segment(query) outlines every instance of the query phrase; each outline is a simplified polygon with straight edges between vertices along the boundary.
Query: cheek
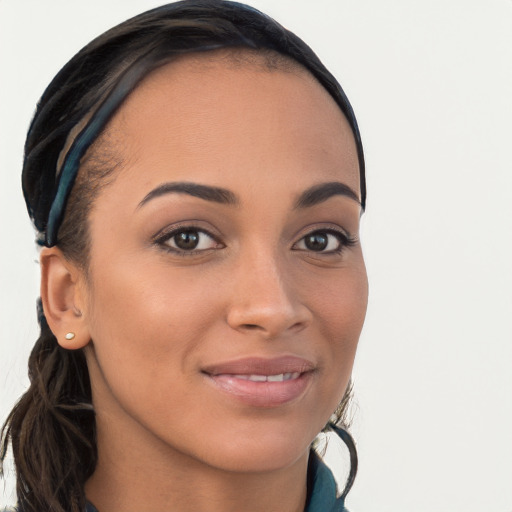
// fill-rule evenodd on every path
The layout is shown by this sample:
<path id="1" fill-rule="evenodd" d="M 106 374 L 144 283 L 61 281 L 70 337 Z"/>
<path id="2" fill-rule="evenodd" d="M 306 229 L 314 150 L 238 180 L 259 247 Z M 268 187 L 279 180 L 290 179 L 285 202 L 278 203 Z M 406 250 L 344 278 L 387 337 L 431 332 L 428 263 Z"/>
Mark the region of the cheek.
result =
<path id="1" fill-rule="evenodd" d="M 104 266 L 101 271 L 96 273 L 94 285 L 89 300 L 92 310 L 91 325 L 96 328 L 105 329 L 101 336 L 117 339 L 121 334 L 130 338 L 137 334 L 141 336 L 138 345 L 141 350 L 144 343 L 155 344 L 168 331 L 193 330 L 200 327 L 198 323 L 192 321 L 190 317 L 203 318 L 209 314 L 211 306 L 205 299 L 205 281 L 203 277 L 193 276 L 188 272 L 170 270 L 163 265 L 157 265 L 153 262 L 136 264 L 129 262 L 125 265 L 118 259 L 116 265 L 110 267 Z M 138 269 L 134 273 L 133 268 Z"/>
<path id="2" fill-rule="evenodd" d="M 211 323 L 218 316 L 211 302 L 205 301 L 204 280 L 199 279 L 191 280 L 186 272 L 163 272 L 154 265 L 138 265 L 136 274 L 132 271 L 133 264 L 123 266 L 123 262 L 118 259 L 115 266 L 103 265 L 101 271 L 96 272 L 89 302 L 91 307 L 90 332 L 97 361 L 103 377 L 116 393 L 131 400 L 137 397 L 155 397 L 155 389 L 172 389 L 186 369 L 194 363 L 194 355 Z"/>
<path id="3" fill-rule="evenodd" d="M 310 302 L 314 316 L 318 321 L 318 325 L 328 339 L 332 341 L 333 349 L 338 349 L 350 345 L 356 345 L 365 319 L 368 296 L 368 285 L 366 272 L 362 258 L 355 265 L 335 271 L 332 275 L 324 276 L 322 280 L 312 279 L 307 293 L 311 297 Z"/>
<path id="4" fill-rule="evenodd" d="M 359 338 L 363 325 L 367 308 L 368 290 L 367 276 L 362 258 L 361 263 L 349 269 L 345 269 L 323 283 L 311 287 L 311 303 L 317 327 L 321 334 L 322 339 L 326 340 L 325 351 L 322 355 L 322 363 L 326 380 L 326 386 L 329 390 L 326 394 L 327 408 L 335 408 L 342 397 L 349 382 Z"/>

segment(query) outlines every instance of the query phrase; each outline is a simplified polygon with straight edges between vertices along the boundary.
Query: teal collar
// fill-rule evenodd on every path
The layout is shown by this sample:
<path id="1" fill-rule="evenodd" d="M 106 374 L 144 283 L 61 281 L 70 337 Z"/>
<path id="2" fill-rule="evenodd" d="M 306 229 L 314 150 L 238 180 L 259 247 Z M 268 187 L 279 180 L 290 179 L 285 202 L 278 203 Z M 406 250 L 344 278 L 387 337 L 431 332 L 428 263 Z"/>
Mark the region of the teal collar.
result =
<path id="1" fill-rule="evenodd" d="M 308 501 L 305 512 L 348 512 L 344 505 L 344 497 L 337 498 L 337 488 L 335 480 L 331 472 L 315 452 L 311 451 L 310 456 L 308 470 Z"/>

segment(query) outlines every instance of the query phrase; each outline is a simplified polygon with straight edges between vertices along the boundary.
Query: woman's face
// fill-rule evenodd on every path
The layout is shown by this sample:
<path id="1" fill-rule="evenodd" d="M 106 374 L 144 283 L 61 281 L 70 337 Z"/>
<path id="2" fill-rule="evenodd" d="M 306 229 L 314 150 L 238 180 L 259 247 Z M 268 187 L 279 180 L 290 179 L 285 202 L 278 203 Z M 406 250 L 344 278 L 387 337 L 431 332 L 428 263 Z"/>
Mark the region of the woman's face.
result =
<path id="1" fill-rule="evenodd" d="M 157 70 L 135 91 L 112 120 L 109 131 L 123 166 L 98 196 L 90 215 L 91 253 L 87 279 L 83 279 L 83 313 L 91 341 L 86 350 L 98 423 L 98 435 L 132 441 L 134 446 L 174 453 L 220 468 L 242 471 L 260 471 L 284 467 L 301 458 L 338 404 L 348 384 L 367 303 L 367 280 L 358 236 L 360 212 L 358 162 L 352 132 L 334 100 L 302 69 L 268 71 L 257 63 L 237 65 L 205 55 L 181 60 Z"/>

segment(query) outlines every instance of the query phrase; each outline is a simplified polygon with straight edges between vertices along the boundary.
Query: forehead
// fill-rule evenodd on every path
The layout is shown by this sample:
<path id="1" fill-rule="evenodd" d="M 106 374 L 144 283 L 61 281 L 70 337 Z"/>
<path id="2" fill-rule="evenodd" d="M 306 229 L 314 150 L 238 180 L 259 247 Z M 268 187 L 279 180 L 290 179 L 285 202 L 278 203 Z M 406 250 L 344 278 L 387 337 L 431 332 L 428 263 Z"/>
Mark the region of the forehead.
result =
<path id="1" fill-rule="evenodd" d="M 152 168 L 168 167 L 172 159 L 174 169 L 190 170 L 190 166 L 216 168 L 224 164 L 223 177 L 228 177 L 228 168 L 234 168 L 241 173 L 246 167 L 248 159 L 259 160 L 262 165 L 278 170 L 281 160 L 289 160 L 290 153 L 295 153 L 297 164 L 306 166 L 317 157 L 330 157 L 331 166 L 328 170 L 331 179 L 342 179 L 355 190 L 359 192 L 359 167 L 353 134 L 341 110 L 329 94 L 309 72 L 296 63 L 286 58 L 247 52 L 218 51 L 184 56 L 159 68 L 148 76 L 127 99 L 110 123 L 108 131 L 119 143 L 124 162 L 134 163 L 143 160 Z"/>

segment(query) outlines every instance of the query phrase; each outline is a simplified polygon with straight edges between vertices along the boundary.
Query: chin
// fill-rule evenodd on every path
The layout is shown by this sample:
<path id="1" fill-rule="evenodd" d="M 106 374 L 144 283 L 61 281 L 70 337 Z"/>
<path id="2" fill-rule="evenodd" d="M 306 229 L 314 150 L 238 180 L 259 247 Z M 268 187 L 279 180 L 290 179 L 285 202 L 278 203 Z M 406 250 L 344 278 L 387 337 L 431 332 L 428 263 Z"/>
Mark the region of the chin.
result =
<path id="1" fill-rule="evenodd" d="M 283 449 L 283 447 L 262 447 L 256 450 L 249 449 L 245 450 L 240 446 L 235 453 L 230 453 L 229 450 L 220 454 L 211 461 L 210 465 L 219 469 L 230 472 L 245 473 L 265 473 L 279 471 L 291 466 L 309 453 L 309 445 L 305 448 L 299 449 Z"/>
<path id="2" fill-rule="evenodd" d="M 226 438 L 213 440 L 211 437 L 207 446 L 203 446 L 197 457 L 209 465 L 229 472 L 267 472 L 278 471 L 294 464 L 302 458 L 307 457 L 312 442 L 317 435 L 316 431 L 304 432 L 303 424 L 301 430 L 286 425 L 277 431 L 259 428 L 256 424 L 248 433 L 241 432 L 235 433 Z"/>

